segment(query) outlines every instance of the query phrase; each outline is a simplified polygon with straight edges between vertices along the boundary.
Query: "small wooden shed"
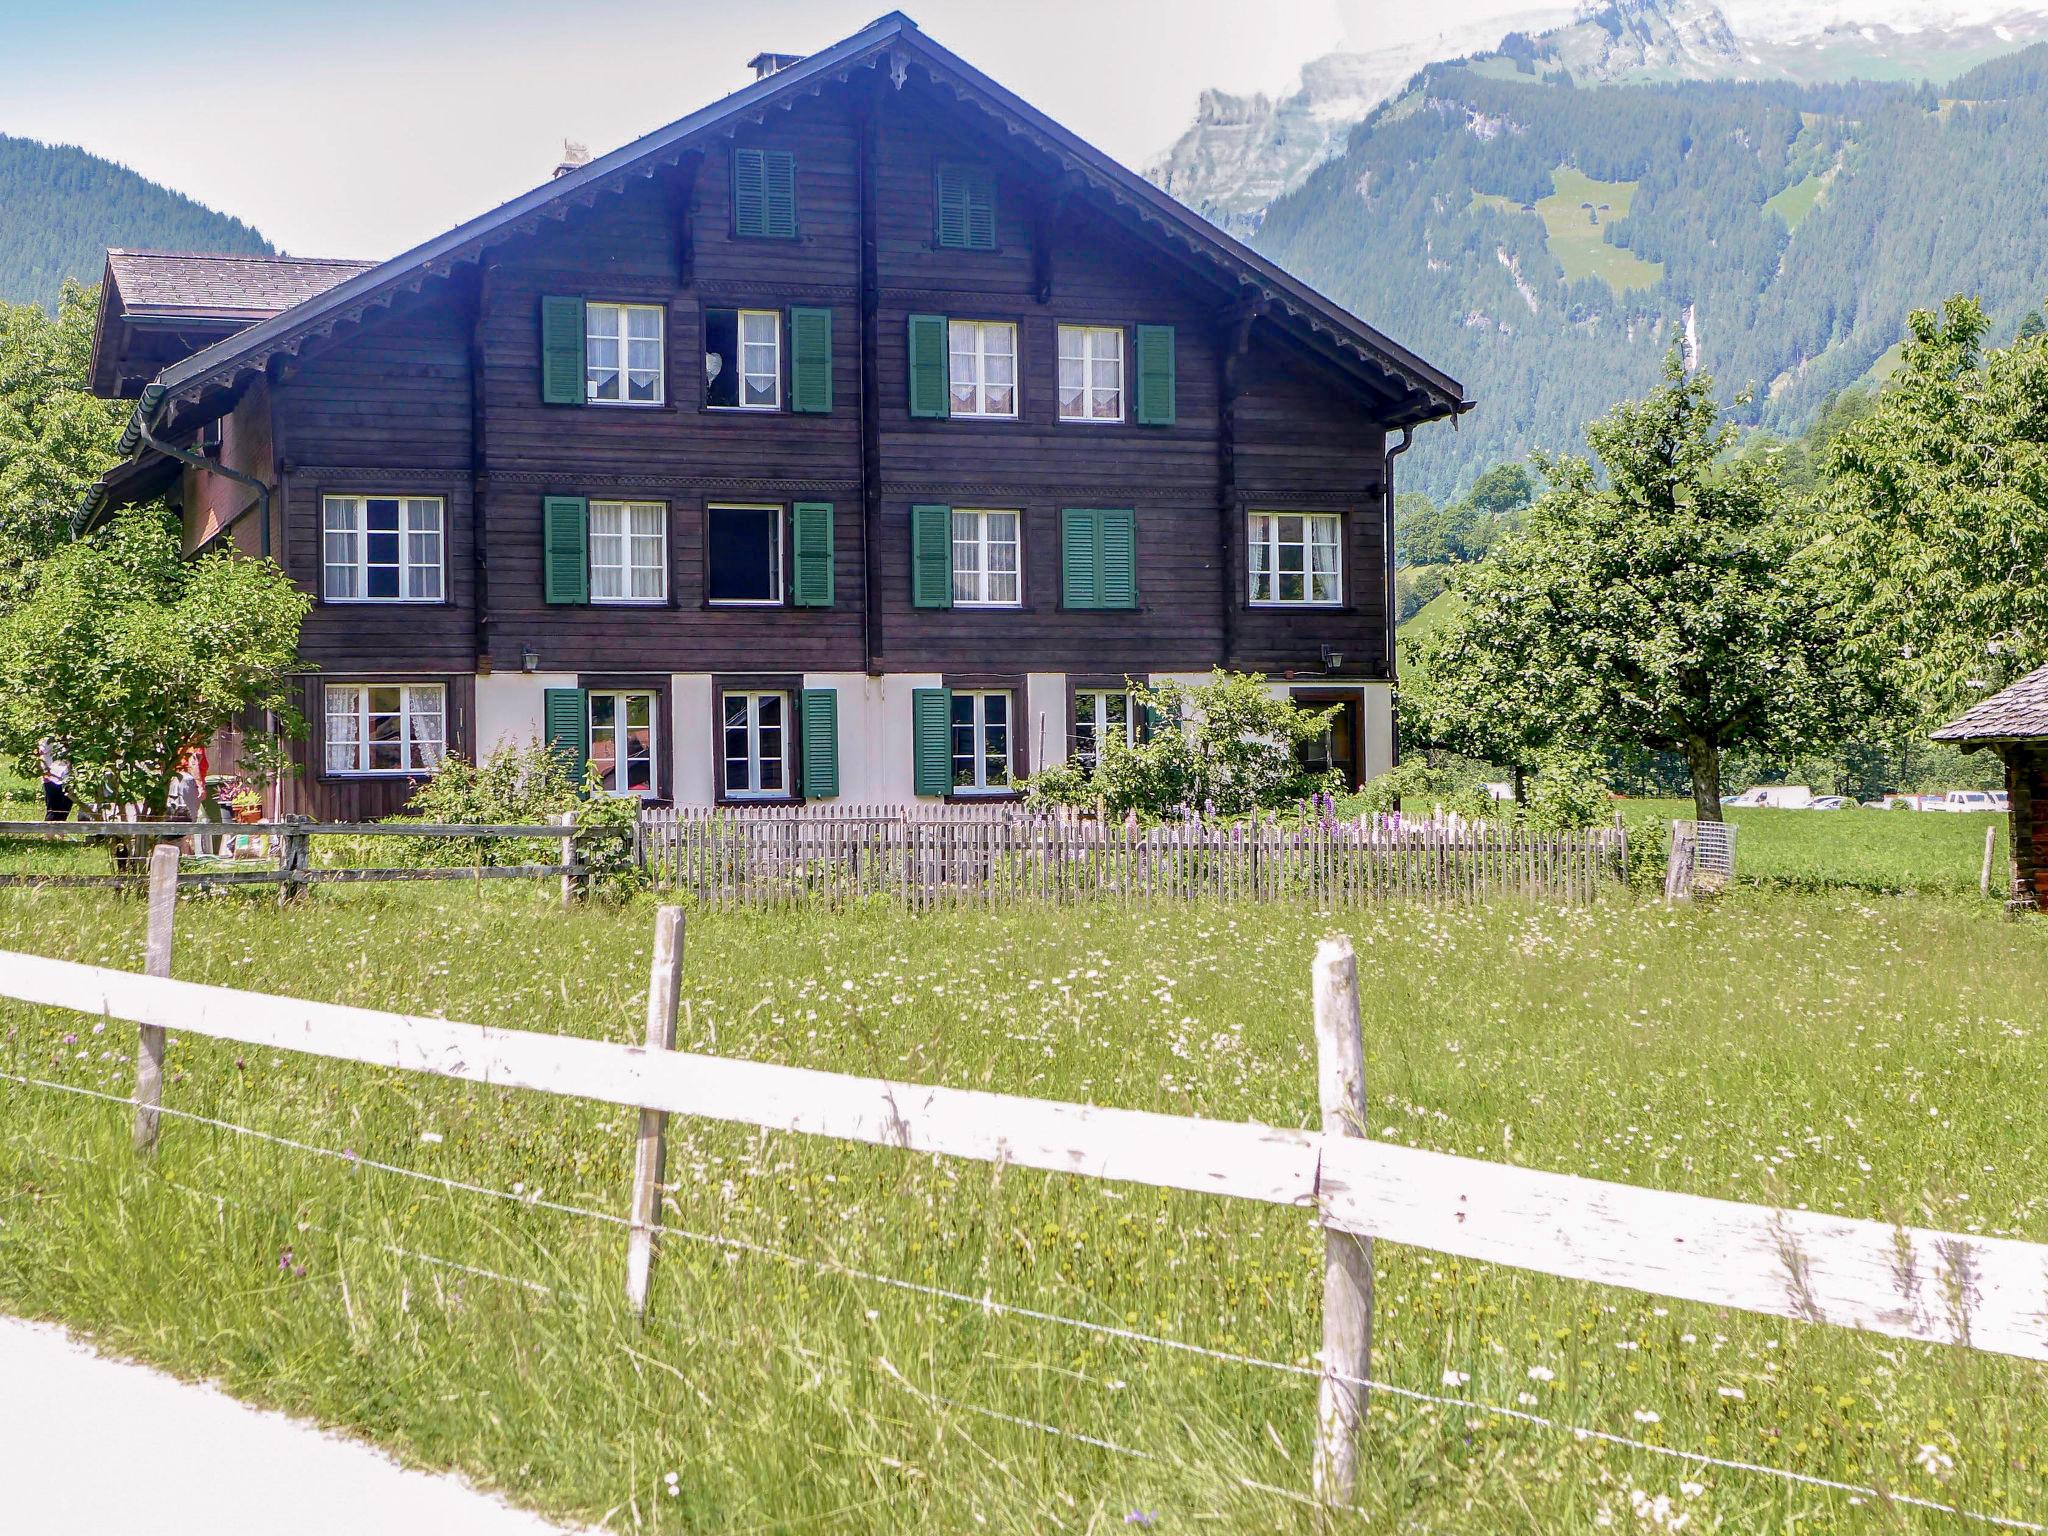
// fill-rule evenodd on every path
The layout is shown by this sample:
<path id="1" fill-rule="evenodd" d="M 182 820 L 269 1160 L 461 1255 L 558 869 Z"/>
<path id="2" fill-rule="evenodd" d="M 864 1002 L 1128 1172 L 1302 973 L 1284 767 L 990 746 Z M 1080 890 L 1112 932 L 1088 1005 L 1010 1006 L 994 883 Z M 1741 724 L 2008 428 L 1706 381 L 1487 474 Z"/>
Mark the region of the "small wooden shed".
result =
<path id="1" fill-rule="evenodd" d="M 2032 910 L 2048 909 L 2048 666 L 2032 672 L 1931 734 L 1935 740 L 1952 743 L 1967 751 L 1990 747 L 2004 760 L 2009 801 L 2012 870 L 2011 905 Z"/>

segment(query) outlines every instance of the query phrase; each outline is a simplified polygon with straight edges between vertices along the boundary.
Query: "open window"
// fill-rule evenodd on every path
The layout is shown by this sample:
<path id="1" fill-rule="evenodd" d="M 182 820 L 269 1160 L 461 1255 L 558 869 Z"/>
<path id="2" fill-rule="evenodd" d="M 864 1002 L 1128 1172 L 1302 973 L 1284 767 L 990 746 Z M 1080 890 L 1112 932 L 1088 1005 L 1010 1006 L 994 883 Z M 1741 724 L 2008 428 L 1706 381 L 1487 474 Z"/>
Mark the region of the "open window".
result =
<path id="1" fill-rule="evenodd" d="M 707 509 L 706 540 L 706 598 L 711 604 L 751 606 L 780 605 L 784 600 L 782 535 L 783 513 L 781 506 L 714 505 Z"/>
<path id="2" fill-rule="evenodd" d="M 714 409 L 780 410 L 782 403 L 781 312 L 774 310 L 736 309 L 708 309 L 704 316 L 704 359 L 707 406 Z"/>

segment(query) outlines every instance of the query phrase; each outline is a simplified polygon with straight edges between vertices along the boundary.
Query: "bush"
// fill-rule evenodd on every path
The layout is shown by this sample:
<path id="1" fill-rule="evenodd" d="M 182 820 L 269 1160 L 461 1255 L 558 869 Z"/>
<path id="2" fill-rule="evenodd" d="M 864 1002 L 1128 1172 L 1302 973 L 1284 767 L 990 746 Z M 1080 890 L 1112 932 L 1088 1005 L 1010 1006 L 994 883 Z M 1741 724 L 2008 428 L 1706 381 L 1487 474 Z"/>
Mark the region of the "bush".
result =
<path id="1" fill-rule="evenodd" d="M 1527 784 L 1526 824 L 1538 833 L 1560 834 L 1588 829 L 1607 820 L 1611 813 L 1610 795 L 1603 778 L 1601 759 L 1588 752 L 1559 751 L 1547 756 Z"/>
<path id="2" fill-rule="evenodd" d="M 1494 801 L 1482 783 L 1468 781 L 1447 769 L 1436 766 L 1423 757 L 1413 757 L 1367 783 L 1357 802 L 1368 812 L 1384 815 L 1399 810 L 1412 817 L 1424 818 L 1440 811 L 1470 821 L 1497 823 L 1513 821 L 1514 807 Z"/>

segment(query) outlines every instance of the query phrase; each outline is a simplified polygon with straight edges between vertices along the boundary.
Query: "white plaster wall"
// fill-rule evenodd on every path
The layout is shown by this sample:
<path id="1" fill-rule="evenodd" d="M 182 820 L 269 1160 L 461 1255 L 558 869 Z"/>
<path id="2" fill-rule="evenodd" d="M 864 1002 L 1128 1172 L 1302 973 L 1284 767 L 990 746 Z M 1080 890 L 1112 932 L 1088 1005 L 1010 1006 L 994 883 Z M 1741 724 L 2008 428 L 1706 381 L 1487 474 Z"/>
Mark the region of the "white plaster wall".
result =
<path id="1" fill-rule="evenodd" d="M 1363 701 L 1365 740 L 1363 771 L 1366 780 L 1377 777 L 1392 769 L 1395 740 L 1394 686 L 1387 683 L 1369 683 L 1363 686 Z"/>
<path id="2" fill-rule="evenodd" d="M 577 676 L 572 673 L 495 672 L 476 676 L 476 725 L 474 749 L 479 759 L 504 746 L 523 747 L 544 738 L 544 692 L 548 687 L 577 687 Z"/>
<path id="3" fill-rule="evenodd" d="M 712 680 L 710 674 L 671 674 L 671 761 L 674 783 L 672 792 L 676 805 L 708 806 L 716 800 L 714 748 L 716 725 L 714 720 Z"/>
<path id="4" fill-rule="evenodd" d="M 1026 765 L 1033 774 L 1043 767 L 1066 761 L 1069 750 L 1068 732 L 1069 720 L 1067 678 L 1065 673 L 1033 673 L 1028 675 L 1024 724 L 1028 727 Z"/>

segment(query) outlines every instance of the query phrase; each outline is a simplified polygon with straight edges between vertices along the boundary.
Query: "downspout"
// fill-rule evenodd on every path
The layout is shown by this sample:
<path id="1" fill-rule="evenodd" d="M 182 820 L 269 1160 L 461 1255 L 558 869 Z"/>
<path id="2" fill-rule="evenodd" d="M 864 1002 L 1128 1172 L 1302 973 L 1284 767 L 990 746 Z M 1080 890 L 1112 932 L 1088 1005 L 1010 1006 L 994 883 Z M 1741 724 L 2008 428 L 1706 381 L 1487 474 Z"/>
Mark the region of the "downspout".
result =
<path id="1" fill-rule="evenodd" d="M 1401 427 L 1400 443 L 1385 451 L 1383 462 L 1383 560 L 1385 587 L 1385 616 L 1386 620 L 1385 663 L 1386 676 L 1393 693 L 1394 719 L 1398 722 L 1398 682 L 1396 632 L 1398 627 L 1398 609 L 1394 530 L 1394 471 L 1393 460 L 1412 446 L 1415 428 L 1410 425 Z M 1398 766 L 1400 761 L 1400 741 L 1397 727 L 1393 730 L 1390 746 L 1390 766 Z"/>
<path id="2" fill-rule="evenodd" d="M 146 413 L 139 409 L 134 420 L 141 443 L 163 454 L 202 471 L 216 474 L 256 490 L 261 515 L 260 534 L 260 554 L 267 559 L 271 552 L 271 488 L 260 479 L 208 458 L 174 446 L 155 436 Z M 230 521 L 238 521 L 250 508 L 245 508 Z"/>

